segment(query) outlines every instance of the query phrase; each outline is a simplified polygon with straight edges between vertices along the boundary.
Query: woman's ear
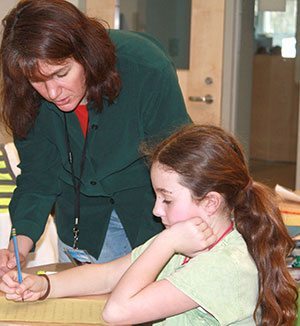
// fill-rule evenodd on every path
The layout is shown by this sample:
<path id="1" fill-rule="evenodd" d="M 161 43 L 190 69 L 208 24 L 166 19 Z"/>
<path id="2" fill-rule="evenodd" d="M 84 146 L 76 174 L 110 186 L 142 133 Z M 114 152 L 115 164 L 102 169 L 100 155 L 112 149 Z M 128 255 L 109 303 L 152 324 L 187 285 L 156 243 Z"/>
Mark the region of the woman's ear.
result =
<path id="1" fill-rule="evenodd" d="M 213 192 L 209 192 L 201 202 L 203 209 L 205 209 L 208 215 L 212 215 L 216 213 L 221 206 L 224 200 L 222 196 L 222 195 L 217 192 L 211 191 Z"/>

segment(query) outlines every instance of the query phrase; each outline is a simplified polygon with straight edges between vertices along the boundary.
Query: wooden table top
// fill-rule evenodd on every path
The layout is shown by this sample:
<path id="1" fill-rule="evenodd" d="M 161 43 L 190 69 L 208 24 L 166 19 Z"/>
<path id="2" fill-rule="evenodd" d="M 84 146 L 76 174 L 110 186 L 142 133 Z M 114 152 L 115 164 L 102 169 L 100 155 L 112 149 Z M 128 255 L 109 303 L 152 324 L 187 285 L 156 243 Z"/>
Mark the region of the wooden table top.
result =
<path id="1" fill-rule="evenodd" d="M 60 263 L 56 264 L 52 264 L 40 266 L 33 267 L 24 269 L 24 272 L 29 273 L 35 273 L 40 270 L 42 270 L 50 272 L 59 272 L 73 267 L 75 266 L 71 263 Z M 3 326 L 58 326 L 74 326 L 74 323 L 71 324 L 67 323 L 53 323 L 45 322 L 11 321 L 1 321 L 0 319 L 0 325 Z M 86 299 L 92 298 L 90 299 L 93 299 L 106 300 L 108 296 L 109 295 L 99 295 L 95 296 L 88 296 L 80 297 Z M 99 324 L 79 323 L 75 325 L 78 326 L 96 326 L 94 325 L 103 326 L 107 324 Z M 0 291 L 0 296 L 4 296 L 5 295 L 1 292 Z"/>

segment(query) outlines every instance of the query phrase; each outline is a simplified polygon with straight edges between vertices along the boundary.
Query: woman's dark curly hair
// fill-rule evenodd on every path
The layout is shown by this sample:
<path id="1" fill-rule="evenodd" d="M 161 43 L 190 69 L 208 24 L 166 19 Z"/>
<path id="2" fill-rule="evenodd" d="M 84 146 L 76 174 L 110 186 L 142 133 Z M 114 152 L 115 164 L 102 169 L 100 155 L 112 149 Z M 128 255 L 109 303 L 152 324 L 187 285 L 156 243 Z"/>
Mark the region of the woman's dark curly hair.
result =
<path id="1" fill-rule="evenodd" d="M 69 58 L 73 58 L 84 67 L 87 90 L 87 100 L 92 100 L 100 111 L 102 107 L 103 98 L 107 99 L 110 103 L 114 100 L 120 91 L 121 83 L 119 75 L 116 70 L 116 60 L 115 47 L 110 39 L 107 31 L 101 23 L 95 19 L 86 16 L 72 4 L 63 0 L 22 0 L 3 20 L 3 36 L 1 46 L 1 87 L 2 104 L 1 109 L 1 116 L 6 125 L 15 136 L 22 138 L 26 137 L 28 131 L 33 124 L 38 113 L 38 108 L 42 98 L 28 81 L 37 76 L 40 77 L 38 61 L 42 60 L 50 64 L 60 64 Z"/>

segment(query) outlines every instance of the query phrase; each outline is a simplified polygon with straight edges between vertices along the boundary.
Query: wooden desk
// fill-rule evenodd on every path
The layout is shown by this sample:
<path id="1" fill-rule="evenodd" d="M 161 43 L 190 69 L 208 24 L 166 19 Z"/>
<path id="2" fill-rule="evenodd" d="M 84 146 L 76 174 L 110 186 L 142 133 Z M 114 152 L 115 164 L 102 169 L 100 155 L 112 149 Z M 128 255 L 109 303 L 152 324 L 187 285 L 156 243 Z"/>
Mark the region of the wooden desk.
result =
<path id="1" fill-rule="evenodd" d="M 0 319 L 0 325 L 3 326 L 57 326 L 74 326 L 74 323 L 71 324 L 67 323 L 58 323 L 40 322 L 6 321 L 1 321 Z M 29 273 L 35 273 L 39 270 L 41 270 L 57 272 L 70 268 L 74 266 L 71 262 L 66 264 L 53 264 L 24 269 L 24 272 Z M 96 299 L 102 301 L 106 301 L 108 295 L 100 295 L 96 296 L 86 296 L 81 298 L 88 299 Z M 96 326 L 94 325 L 103 326 L 107 324 L 103 323 L 94 324 L 84 323 L 79 323 L 75 325 L 78 326 Z M 0 292 L 0 296 L 3 296 L 3 293 Z M 99 314 L 101 313 L 99 310 Z"/>
<path id="2" fill-rule="evenodd" d="M 37 271 L 42 270 L 50 272 L 60 272 L 74 267 L 73 263 L 53 263 L 55 264 L 51 264 L 26 268 L 23 270 L 25 273 L 34 274 L 36 274 Z"/>

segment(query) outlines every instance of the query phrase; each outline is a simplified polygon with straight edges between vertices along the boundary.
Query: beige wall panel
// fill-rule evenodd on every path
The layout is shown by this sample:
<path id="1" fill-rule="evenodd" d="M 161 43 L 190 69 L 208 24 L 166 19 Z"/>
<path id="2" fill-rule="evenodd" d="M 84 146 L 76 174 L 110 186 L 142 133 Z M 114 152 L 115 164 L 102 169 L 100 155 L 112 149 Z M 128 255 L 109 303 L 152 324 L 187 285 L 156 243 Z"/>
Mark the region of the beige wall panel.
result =
<path id="1" fill-rule="evenodd" d="M 284 58 L 280 56 L 262 55 L 257 55 L 254 57 L 253 70 L 253 93 L 252 98 L 251 135 L 251 145 L 250 152 L 252 158 L 273 161 L 283 161 L 296 162 L 297 137 L 298 119 L 298 87 L 294 80 L 295 60 Z"/>
<path id="2" fill-rule="evenodd" d="M 109 27 L 112 28 L 114 27 L 115 0 L 86 0 L 86 12 L 88 16 L 100 18 L 109 24 Z"/>

